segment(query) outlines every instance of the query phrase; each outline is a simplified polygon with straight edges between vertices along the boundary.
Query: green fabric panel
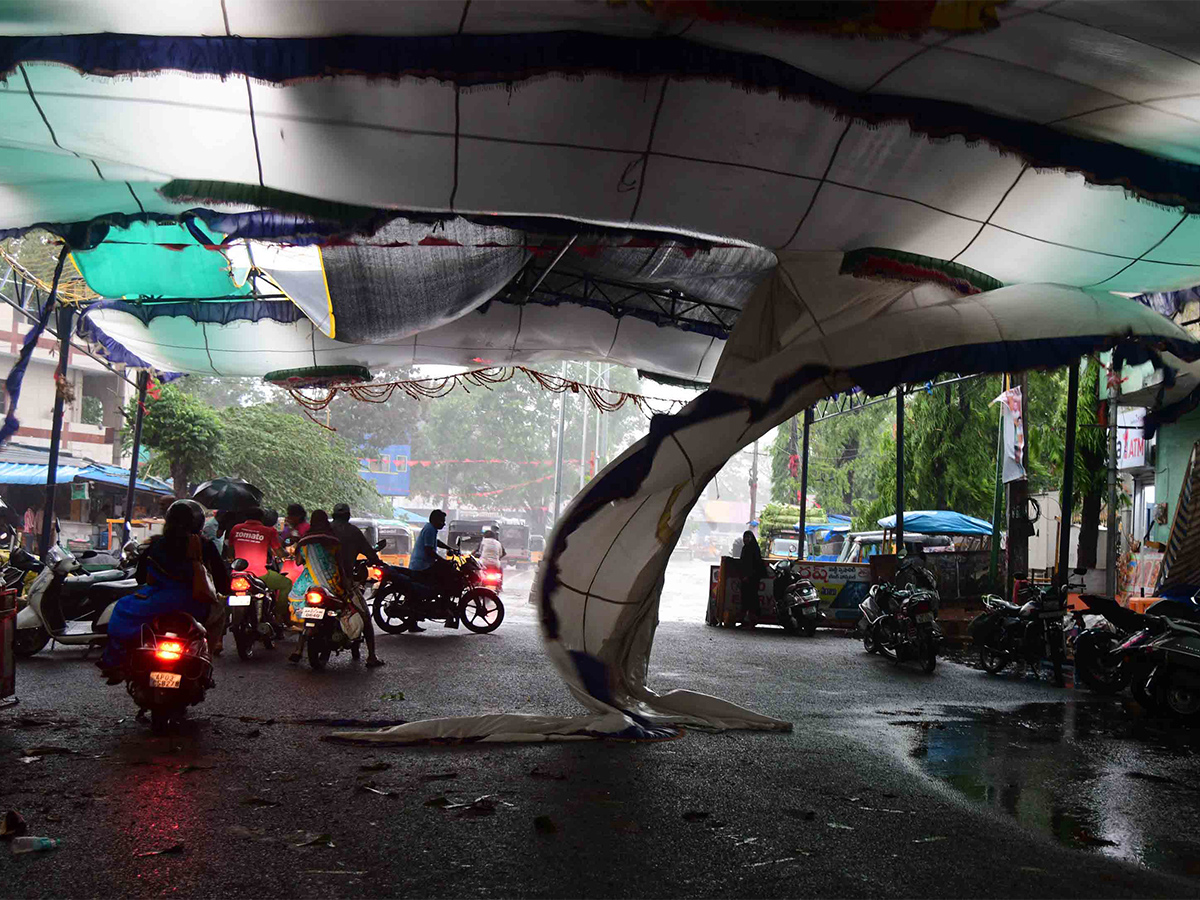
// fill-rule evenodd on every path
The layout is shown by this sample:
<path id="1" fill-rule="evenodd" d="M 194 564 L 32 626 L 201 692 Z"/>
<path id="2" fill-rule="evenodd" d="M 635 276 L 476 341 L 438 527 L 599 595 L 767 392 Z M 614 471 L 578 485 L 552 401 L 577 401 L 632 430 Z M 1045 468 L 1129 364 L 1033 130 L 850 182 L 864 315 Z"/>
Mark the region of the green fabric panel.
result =
<path id="1" fill-rule="evenodd" d="M 181 225 L 135 223 L 126 229 L 112 228 L 102 243 L 95 249 L 73 253 L 75 264 L 90 287 L 103 297 L 151 297 L 191 299 L 250 295 L 249 286 L 235 287 L 229 269 L 229 265 L 223 254 L 199 245 L 189 230 Z M 210 235 L 214 244 L 222 238 Z M 202 233 L 208 233 L 197 223 Z"/>

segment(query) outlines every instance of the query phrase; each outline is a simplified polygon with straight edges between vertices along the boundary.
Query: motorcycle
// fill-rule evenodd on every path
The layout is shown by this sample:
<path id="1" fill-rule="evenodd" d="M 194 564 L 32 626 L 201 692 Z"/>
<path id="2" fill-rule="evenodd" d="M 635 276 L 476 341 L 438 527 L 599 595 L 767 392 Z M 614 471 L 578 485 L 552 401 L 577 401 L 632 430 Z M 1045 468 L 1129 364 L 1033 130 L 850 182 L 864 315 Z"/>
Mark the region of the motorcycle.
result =
<path id="1" fill-rule="evenodd" d="M 483 567 L 476 558 L 461 553 L 447 556 L 455 567 L 448 584 L 437 586 L 426 585 L 412 570 L 396 566 L 386 566 L 377 592 L 373 615 L 375 623 L 383 630 L 391 634 L 405 633 L 413 623 L 426 619 L 444 619 L 449 627 L 457 627 L 459 620 L 469 630 L 476 633 L 491 633 L 499 627 L 504 617 L 504 606 L 497 591 L 490 586 Z"/>
<path id="2" fill-rule="evenodd" d="M 361 611 L 351 601 L 336 596 L 331 592 L 317 585 L 312 585 L 304 594 L 305 605 L 300 609 L 300 616 L 304 623 L 302 639 L 306 645 L 309 664 L 315 671 L 324 669 L 332 652 L 339 653 L 349 648 L 353 659 L 359 659 L 364 625 Z"/>
<path id="3" fill-rule="evenodd" d="M 482 570 L 482 583 L 498 594 L 502 592 L 503 584 L 503 569 L 501 563 L 488 561 L 486 562 L 481 562 Z"/>
<path id="4" fill-rule="evenodd" d="M 819 607 L 819 596 L 814 585 L 810 581 L 802 579 L 795 573 L 795 561 L 781 561 L 772 567 L 774 596 L 778 623 L 790 634 L 803 633 L 810 637 L 814 635 L 818 626 L 825 618 Z"/>
<path id="5" fill-rule="evenodd" d="M 274 641 L 282 637 L 285 628 L 276 620 L 275 603 L 275 594 L 259 577 L 245 571 L 248 565 L 247 561 L 239 558 L 234 560 L 231 567 L 233 571 L 230 581 L 230 592 L 226 600 L 230 618 L 230 626 L 239 658 L 245 661 L 253 657 L 255 643 L 261 642 L 266 650 L 274 649 Z"/>
<path id="6" fill-rule="evenodd" d="M 48 552 L 43 569 L 29 586 L 26 605 L 17 615 L 14 653 L 20 658 L 30 657 L 42 650 L 51 639 L 66 645 L 97 645 L 107 642 L 107 624 L 116 600 L 136 589 L 139 585 L 133 576 L 137 563 L 129 549 L 123 556 L 124 568 L 81 574 L 81 564 L 70 551 L 56 544 Z"/>
<path id="7" fill-rule="evenodd" d="M 1131 636 L 1112 652 L 1121 658 L 1123 667 L 1128 671 L 1132 695 L 1148 711 L 1165 710 L 1174 717 L 1191 721 L 1200 720 L 1200 622 L 1145 614 L 1145 627 Z"/>
<path id="8" fill-rule="evenodd" d="M 918 661 L 926 674 L 935 671 L 938 650 L 942 641 L 942 633 L 936 621 L 939 598 L 936 591 L 928 588 L 912 587 L 901 588 L 886 584 L 874 584 L 858 607 L 864 616 L 860 621 L 865 651 L 869 653 L 877 652 L 894 661 Z"/>
<path id="9" fill-rule="evenodd" d="M 1156 601 L 1143 614 L 1127 608 L 1107 597 L 1083 594 L 1080 598 L 1087 608 L 1087 614 L 1102 616 L 1105 621 L 1088 626 L 1083 611 L 1074 611 L 1074 617 L 1080 630 L 1074 641 L 1076 679 L 1098 693 L 1117 694 L 1132 682 L 1134 666 L 1127 661 L 1138 656 L 1138 647 L 1156 635 L 1154 616 L 1200 622 L 1200 609 L 1195 602 L 1167 599 Z M 1145 630 L 1145 636 L 1129 645 L 1131 637 Z M 1148 675 L 1147 671 L 1142 673 L 1141 682 Z"/>
<path id="10" fill-rule="evenodd" d="M 139 647 L 131 652 L 125 682 L 126 690 L 139 708 L 139 719 L 146 710 L 150 712 L 152 729 L 159 734 L 184 717 L 188 706 L 204 701 L 207 690 L 215 686 L 212 676 L 213 667 L 205 628 L 191 616 L 181 612 L 160 615 L 142 627 Z"/>
<path id="11" fill-rule="evenodd" d="M 1065 584 L 1057 590 L 1052 586 L 1040 588 L 1027 583 L 1020 595 L 1022 604 L 1013 603 L 995 595 L 984 595 L 983 600 L 986 611 L 971 622 L 968 632 L 979 652 L 981 664 L 989 674 L 1000 674 L 1010 663 L 1021 662 L 1036 668 L 1044 658 L 1051 660 L 1056 686 L 1064 686 L 1063 664 L 1066 657 L 1066 643 L 1063 622 L 1067 612 L 1067 595 L 1069 588 L 1081 586 Z"/>

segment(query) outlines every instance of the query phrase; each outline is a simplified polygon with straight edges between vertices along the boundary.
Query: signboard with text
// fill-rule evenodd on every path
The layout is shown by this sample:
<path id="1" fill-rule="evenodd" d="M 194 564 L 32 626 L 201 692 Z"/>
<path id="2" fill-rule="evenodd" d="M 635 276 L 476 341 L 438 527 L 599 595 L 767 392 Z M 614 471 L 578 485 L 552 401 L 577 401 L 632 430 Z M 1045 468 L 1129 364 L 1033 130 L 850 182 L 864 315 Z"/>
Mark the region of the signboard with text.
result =
<path id="1" fill-rule="evenodd" d="M 410 445 L 390 445 L 384 449 L 379 457 L 360 459 L 360 476 L 375 483 L 378 492 L 383 496 L 402 497 L 409 497 L 409 462 L 411 451 Z"/>
<path id="2" fill-rule="evenodd" d="M 1145 440 L 1143 427 L 1145 410 L 1141 408 L 1120 409 L 1118 417 L 1117 454 L 1119 469 L 1125 469 L 1145 466 Z"/>

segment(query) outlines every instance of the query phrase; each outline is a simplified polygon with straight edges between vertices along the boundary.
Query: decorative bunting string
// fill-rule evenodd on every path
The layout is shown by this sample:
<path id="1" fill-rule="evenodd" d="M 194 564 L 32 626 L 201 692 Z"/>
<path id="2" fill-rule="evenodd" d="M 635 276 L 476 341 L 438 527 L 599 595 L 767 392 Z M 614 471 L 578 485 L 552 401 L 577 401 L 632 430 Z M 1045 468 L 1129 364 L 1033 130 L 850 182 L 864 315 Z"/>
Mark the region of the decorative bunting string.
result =
<path id="1" fill-rule="evenodd" d="M 570 392 L 583 395 L 594 407 L 603 412 L 615 412 L 630 402 L 646 416 L 673 413 L 689 401 L 654 397 L 602 387 L 530 369 L 523 366 L 484 368 L 443 377 L 361 384 L 349 383 L 335 384 L 320 388 L 288 389 L 293 399 L 301 406 L 312 421 L 330 430 L 336 430 L 317 419 L 313 414 L 326 409 L 340 391 L 362 402 L 385 403 L 398 391 L 415 400 L 441 398 L 458 387 L 469 392 L 473 386 L 491 390 L 496 385 L 509 381 L 520 372 L 544 390 L 554 393 Z"/>

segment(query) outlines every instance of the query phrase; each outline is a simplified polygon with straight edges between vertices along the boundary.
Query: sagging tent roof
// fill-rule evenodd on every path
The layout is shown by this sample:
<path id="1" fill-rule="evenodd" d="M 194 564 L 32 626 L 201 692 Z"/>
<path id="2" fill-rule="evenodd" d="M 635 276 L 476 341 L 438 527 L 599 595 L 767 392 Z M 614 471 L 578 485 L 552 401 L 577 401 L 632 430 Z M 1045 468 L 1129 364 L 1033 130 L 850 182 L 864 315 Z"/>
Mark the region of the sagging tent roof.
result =
<path id="1" fill-rule="evenodd" d="M 0 58 L 9 86 L 0 99 L 14 141 L 0 149 L 0 230 L 48 222 L 83 248 L 102 240 L 117 252 L 102 293 L 134 301 L 234 297 L 137 313 L 112 306 L 89 316 L 117 357 L 149 359 L 166 370 L 258 374 L 308 350 L 311 364 L 542 362 L 564 357 L 606 359 L 677 377 L 707 380 L 746 295 L 739 289 L 717 302 L 696 285 L 691 264 L 648 279 L 691 235 L 710 248 L 691 260 L 720 259 L 733 248 L 746 285 L 773 265 L 768 250 L 857 251 L 875 247 L 967 268 L 997 284 L 1045 282 L 1128 292 L 1164 291 L 1200 283 L 1200 224 L 1183 213 L 1200 209 L 1200 159 L 1185 98 L 1200 93 L 1200 40 L 1191 7 L 1139 4 L 973 5 L 968 11 L 850 21 L 839 6 L 776 23 L 759 11 L 714 14 L 707 4 L 689 4 L 688 21 L 675 20 L 670 4 L 640 5 L 523 2 L 344 4 L 316 1 L 300 5 L 251 0 L 185 11 L 159 4 L 95 0 L 87 4 L 36 3 L 6 23 Z M 219 295 L 177 276 L 145 292 L 132 283 L 149 259 L 195 257 L 186 241 L 221 247 L 235 276 L 248 238 L 290 244 L 282 257 L 258 246 L 261 265 L 302 296 L 273 306 L 243 301 L 255 283 L 233 283 Z M 412 281 L 393 277 L 414 253 L 393 231 L 475 229 L 520 231 L 526 237 L 477 253 L 426 249 L 427 253 L 473 258 L 458 290 L 431 293 L 436 302 L 410 301 Z M 550 269 L 563 245 L 588 228 L 578 223 L 614 226 L 607 234 L 657 241 L 588 261 L 573 249 Z M 145 253 L 137 219 L 184 216 L 188 238 L 159 235 Z M 312 286 L 316 252 L 335 269 L 324 308 Z M 851 40 L 830 35 L 865 31 L 887 40 Z"/>
<path id="2" fill-rule="evenodd" d="M 47 480 L 49 457 L 48 451 L 42 448 L 8 444 L 0 454 L 0 484 L 45 485 Z M 117 466 L 102 464 L 83 458 L 61 453 L 55 476 L 55 484 L 68 484 L 74 481 L 92 481 L 124 486 L 128 485 L 130 473 L 128 469 Z M 170 485 L 160 479 L 146 476 L 137 478 L 136 489 L 166 495 L 174 493 Z"/>
<path id="3" fill-rule="evenodd" d="M 993 531 L 991 523 L 981 519 L 952 511 L 940 510 L 904 511 L 904 529 L 906 533 L 945 535 L 992 535 Z M 897 516 L 893 515 L 878 519 L 876 524 L 885 529 L 895 529 Z"/>

